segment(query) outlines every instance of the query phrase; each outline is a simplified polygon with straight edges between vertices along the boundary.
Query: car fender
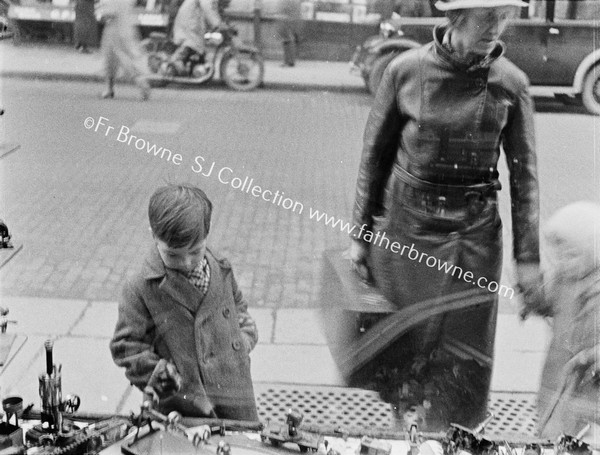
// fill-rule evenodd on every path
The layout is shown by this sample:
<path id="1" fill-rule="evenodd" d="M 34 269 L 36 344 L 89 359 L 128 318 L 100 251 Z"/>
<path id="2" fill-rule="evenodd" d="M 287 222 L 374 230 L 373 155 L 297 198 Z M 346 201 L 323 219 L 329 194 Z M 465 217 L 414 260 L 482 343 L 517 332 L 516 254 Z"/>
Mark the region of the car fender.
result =
<path id="1" fill-rule="evenodd" d="M 414 40 L 408 38 L 404 38 L 396 38 L 385 40 L 373 46 L 370 50 L 370 52 L 379 55 L 387 54 L 387 53 L 402 49 L 403 50 L 418 48 L 422 46 L 422 44 Z"/>
<path id="2" fill-rule="evenodd" d="M 583 85 L 585 77 L 589 70 L 594 66 L 600 61 L 600 49 L 599 49 L 589 54 L 583 59 L 578 68 L 575 74 L 573 83 L 573 87 L 576 93 L 581 93 L 583 89 Z"/>

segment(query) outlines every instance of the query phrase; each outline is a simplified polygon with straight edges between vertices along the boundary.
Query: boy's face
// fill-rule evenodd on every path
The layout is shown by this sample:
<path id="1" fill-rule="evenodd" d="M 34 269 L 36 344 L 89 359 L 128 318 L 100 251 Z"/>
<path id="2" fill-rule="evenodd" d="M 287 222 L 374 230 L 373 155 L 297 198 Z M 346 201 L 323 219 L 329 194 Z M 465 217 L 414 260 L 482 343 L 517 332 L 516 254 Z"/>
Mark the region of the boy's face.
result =
<path id="1" fill-rule="evenodd" d="M 154 238 L 159 254 L 166 268 L 171 269 L 185 273 L 191 272 L 204 258 L 206 250 L 206 238 L 199 241 L 197 243 L 188 245 L 183 247 L 175 248 L 171 247 L 166 243 L 155 237 Z"/>

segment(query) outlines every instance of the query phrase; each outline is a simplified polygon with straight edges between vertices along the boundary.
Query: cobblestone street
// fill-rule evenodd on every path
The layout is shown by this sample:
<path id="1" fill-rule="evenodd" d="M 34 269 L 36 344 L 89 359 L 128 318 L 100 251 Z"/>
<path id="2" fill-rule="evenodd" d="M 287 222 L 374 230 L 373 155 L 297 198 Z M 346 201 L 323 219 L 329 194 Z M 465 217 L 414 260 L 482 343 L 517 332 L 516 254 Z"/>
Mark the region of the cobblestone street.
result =
<path id="1" fill-rule="evenodd" d="M 146 219 L 147 200 L 154 189 L 165 182 L 186 181 L 202 186 L 216 205 L 209 245 L 232 262 L 241 288 L 253 307 L 317 307 L 321 256 L 324 249 L 346 247 L 348 235 L 309 217 L 312 208 L 349 222 L 362 135 L 371 100 L 368 95 L 319 92 L 302 93 L 263 91 L 239 94 L 221 90 L 156 90 L 149 103 L 137 103 L 133 87 L 119 87 L 118 98 L 112 102 L 97 100 L 100 85 L 71 82 L 58 83 L 5 81 L 6 110 L 13 113 L 3 126 L 8 141 L 20 143 L 21 149 L 0 161 L 2 218 L 6 221 L 16 241 L 25 247 L 0 273 L 0 291 L 3 295 L 117 301 L 124 279 L 135 271 L 151 242 Z M 588 115 L 537 114 L 537 121 L 543 217 L 571 200 L 598 198 L 596 119 Z M 501 193 L 505 233 L 511 229 L 506 190 Z M 181 154 L 179 165 L 166 154 L 146 152 L 153 145 Z M 268 202 L 259 195 L 268 190 L 280 196 Z M 243 181 L 262 187 L 254 197 Z M 83 126 L 88 116 L 96 123 L 90 130 Z M 565 131 L 579 131 L 575 137 Z M 283 208 L 294 202 L 294 208 Z"/>
<path id="2" fill-rule="evenodd" d="M 15 94 L 17 83 L 6 83 L 9 95 L 6 108 L 16 112 L 6 124 L 10 140 L 21 144 L 21 149 L 0 163 L 2 175 L 2 213 L 16 241 L 24 244 L 23 250 L 0 274 L 2 294 L 116 301 L 125 277 L 135 271 L 151 242 L 146 219 L 147 200 L 154 189 L 164 182 L 189 181 L 205 189 L 215 206 L 209 245 L 232 261 L 240 286 L 254 306 L 315 306 L 321 252 L 326 248 L 344 247 L 348 236 L 309 218 L 310 207 L 349 221 L 353 189 L 362 132 L 370 100 L 369 96 L 330 94 L 298 94 L 162 91 L 146 104 L 117 99 L 113 103 L 96 100 L 93 85 L 31 84 L 32 89 Z M 278 204 L 258 198 L 236 186 L 236 177 L 279 194 Z M 180 165 L 138 149 L 144 142 L 183 155 Z M 83 123 L 88 116 L 115 129 L 98 124 L 88 131 Z M 135 96 L 132 87 L 122 88 L 123 97 Z M 286 208 L 286 198 L 297 202 L 295 210 Z"/>

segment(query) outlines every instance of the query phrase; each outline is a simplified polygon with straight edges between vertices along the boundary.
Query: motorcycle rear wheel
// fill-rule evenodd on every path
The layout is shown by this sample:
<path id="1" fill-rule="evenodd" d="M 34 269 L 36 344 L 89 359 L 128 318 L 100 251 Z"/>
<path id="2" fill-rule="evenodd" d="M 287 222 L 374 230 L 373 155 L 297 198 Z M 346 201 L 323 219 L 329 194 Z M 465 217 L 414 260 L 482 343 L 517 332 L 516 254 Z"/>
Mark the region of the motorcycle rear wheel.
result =
<path id="1" fill-rule="evenodd" d="M 264 75 L 264 61 L 261 55 L 255 51 L 247 50 L 237 50 L 229 49 L 222 55 L 220 66 L 220 78 L 229 87 L 235 90 L 242 91 L 247 91 L 255 89 L 262 84 Z"/>

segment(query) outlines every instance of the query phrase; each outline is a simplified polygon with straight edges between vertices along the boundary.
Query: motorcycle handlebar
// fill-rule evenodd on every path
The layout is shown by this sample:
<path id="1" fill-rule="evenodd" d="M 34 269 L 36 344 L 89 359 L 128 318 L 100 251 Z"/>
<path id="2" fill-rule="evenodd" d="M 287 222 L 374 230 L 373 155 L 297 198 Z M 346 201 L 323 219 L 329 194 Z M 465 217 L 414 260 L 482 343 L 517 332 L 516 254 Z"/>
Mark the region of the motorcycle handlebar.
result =
<path id="1" fill-rule="evenodd" d="M 238 32 L 236 28 L 226 23 L 223 23 L 223 24 L 216 27 L 213 31 L 218 32 L 220 32 L 225 35 L 232 36 L 237 36 Z"/>

